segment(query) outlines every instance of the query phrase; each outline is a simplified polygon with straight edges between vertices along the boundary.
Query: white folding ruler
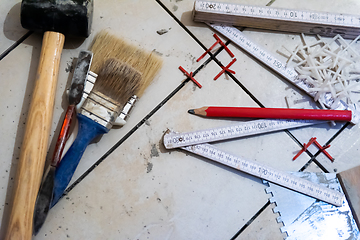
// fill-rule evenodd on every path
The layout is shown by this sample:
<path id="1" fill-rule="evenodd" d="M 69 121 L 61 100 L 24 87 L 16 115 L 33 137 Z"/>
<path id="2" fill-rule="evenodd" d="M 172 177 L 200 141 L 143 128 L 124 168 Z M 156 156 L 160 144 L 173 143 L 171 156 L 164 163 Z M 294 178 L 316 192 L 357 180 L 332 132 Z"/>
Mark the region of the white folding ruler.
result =
<path id="1" fill-rule="evenodd" d="M 360 35 L 360 16 L 345 14 L 296 10 L 263 6 L 257 6 L 240 4 L 213 2 L 215 1 L 195 1 L 193 13 L 193 17 L 194 21 L 217 23 L 221 23 L 229 25 L 257 28 L 280 31 L 293 32 L 309 34 L 318 34 L 324 36 L 333 37 L 339 34 L 343 37 L 352 39 Z"/>
<path id="2" fill-rule="evenodd" d="M 342 206 L 344 199 L 344 194 L 339 192 L 291 175 L 282 171 L 279 171 L 263 164 L 241 158 L 221 150 L 209 144 L 202 142 L 228 139 L 234 137 L 230 127 L 227 132 L 225 129 L 219 131 L 228 133 L 219 136 L 210 133 L 216 133 L 220 129 L 205 130 L 202 135 L 199 131 L 182 134 L 169 131 L 164 135 L 163 141 L 166 148 L 174 148 L 182 146 L 181 148 L 188 151 L 199 155 L 220 163 L 257 177 L 261 178 L 268 181 L 304 194 L 337 206 Z"/>
<path id="3" fill-rule="evenodd" d="M 175 148 L 192 145 L 226 140 L 236 138 L 278 131 L 286 129 L 296 128 L 306 126 L 323 123 L 326 121 L 305 120 L 279 119 L 260 119 L 258 120 L 248 121 L 239 123 L 234 125 L 214 128 L 181 133 L 170 133 L 165 135 L 163 140 L 164 144 L 167 149 Z"/>

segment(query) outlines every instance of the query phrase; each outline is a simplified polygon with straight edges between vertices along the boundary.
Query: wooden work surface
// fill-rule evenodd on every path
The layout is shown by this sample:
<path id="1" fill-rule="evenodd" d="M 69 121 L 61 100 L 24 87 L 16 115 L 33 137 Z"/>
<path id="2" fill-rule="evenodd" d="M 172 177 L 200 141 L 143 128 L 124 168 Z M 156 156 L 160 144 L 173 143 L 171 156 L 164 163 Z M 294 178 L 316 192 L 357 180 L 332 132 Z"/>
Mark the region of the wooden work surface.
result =
<path id="1" fill-rule="evenodd" d="M 186 78 L 178 68 L 182 67 L 189 72 L 195 72 L 208 58 L 195 62 L 198 57 L 215 42 L 212 30 L 203 24 L 192 22 L 193 0 L 153 0 L 143 1 L 123 0 L 95 1 L 93 25 L 93 34 L 82 43 L 71 41 L 66 41 L 61 60 L 53 120 L 50 150 L 53 149 L 67 105 L 65 90 L 69 85 L 73 61 L 81 50 L 88 48 L 96 32 L 105 28 L 135 44 L 161 55 L 164 60 L 163 68 L 138 102 L 125 127 L 112 130 L 98 141 L 88 147 L 71 183 L 75 187 L 50 212 L 45 224 L 35 239 L 239 239 L 282 239 L 279 226 L 268 202 L 269 195 L 263 190 L 267 187 L 260 180 L 180 150 L 165 150 L 161 142 L 162 136 L 168 128 L 177 131 L 187 131 L 231 124 L 232 120 L 205 119 L 187 113 L 188 109 L 212 105 L 258 106 L 255 100 L 267 107 L 287 107 L 285 96 L 292 107 L 306 108 L 315 107 L 312 99 L 255 61 L 232 44 L 228 46 L 238 60 L 229 68 L 236 72 L 234 80 L 222 74 L 217 81 L 212 80 L 222 69 L 215 61 L 211 61 L 196 74 L 195 78 L 204 87 L 198 88 L 192 81 L 182 84 Z M 327 124 L 245 138 L 215 144 L 220 148 L 284 171 L 299 171 L 313 158 L 305 152 L 295 161 L 291 161 L 303 144 L 314 136 L 322 145 L 330 141 L 331 146 L 327 151 L 336 159 L 333 163 L 320 152 L 304 171 L 318 171 L 339 172 L 359 165 L 359 127 L 338 123 L 335 127 Z M 12 201 L 11 197 L 26 117 L 40 53 L 41 35 L 33 34 L 0 61 L 1 86 L 0 91 L 0 156 L 0 240 L 3 236 Z M 0 12 L 0 55 L 27 32 L 21 26 L 19 20 L 20 0 L 2 0 Z M 317 1 L 276 0 L 271 2 L 273 7 L 343 12 L 357 15 L 360 3 L 354 0 L 335 1 L 321 0 Z M 284 45 L 292 50 L 300 41 L 299 35 L 246 29 L 245 33 L 275 55 L 281 57 L 276 51 Z M 216 57 L 224 66 L 233 60 L 224 49 Z M 270 0 L 233 0 L 238 3 L 266 5 Z M 312 155 L 317 153 L 317 147 L 312 147 L 308 149 Z M 307 36 L 310 42 L 313 37 Z M 105 154 L 111 149 L 111 154 Z"/>

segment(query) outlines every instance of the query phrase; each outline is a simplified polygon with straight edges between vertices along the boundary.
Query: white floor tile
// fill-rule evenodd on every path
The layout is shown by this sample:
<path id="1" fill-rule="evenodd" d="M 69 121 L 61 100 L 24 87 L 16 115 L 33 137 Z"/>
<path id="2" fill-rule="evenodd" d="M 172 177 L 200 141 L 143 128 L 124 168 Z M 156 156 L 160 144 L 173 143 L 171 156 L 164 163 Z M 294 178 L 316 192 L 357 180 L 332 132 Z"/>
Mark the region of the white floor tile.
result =
<path id="1" fill-rule="evenodd" d="M 161 138 L 167 129 L 183 132 L 228 125 L 237 123 L 239 119 L 210 119 L 188 114 L 187 110 L 204 106 L 258 106 L 256 99 L 266 107 L 315 108 L 316 104 L 311 98 L 246 54 L 231 42 L 228 46 L 238 60 L 229 68 L 235 71 L 236 82 L 226 74 L 221 75 L 217 81 L 213 78 L 223 69 L 214 61 L 201 68 L 208 59 L 208 55 L 198 62 L 196 60 L 215 42 L 214 31 L 202 23 L 192 22 L 193 0 L 136 1 L 118 0 L 95 1 L 92 33 L 88 39 L 82 40 L 67 39 L 62 56 L 55 105 L 50 146 L 50 153 L 54 146 L 67 105 L 66 89 L 71 81 L 71 67 L 80 50 L 88 49 L 96 33 L 104 29 L 146 50 L 155 52 L 163 58 L 164 64 L 159 74 L 137 103 L 126 125 L 121 128 L 113 129 L 99 140 L 88 146 L 71 182 L 84 177 L 50 212 L 45 224 L 35 239 L 231 239 L 269 200 L 261 180 L 246 174 L 181 150 L 165 150 Z M 41 48 L 41 33 L 34 33 L 0 61 L 1 86 L 0 91 L 0 137 L 5 140 L 0 145 L 1 162 L 0 169 L 0 239 L 4 235 L 9 209 L 22 138 Z M 324 146 L 345 124 L 324 124 L 289 130 L 291 135 L 283 131 L 225 141 L 213 144 L 221 149 L 283 171 L 298 171 L 311 159 L 307 153 L 302 153 L 296 161 L 291 160 L 301 149 L 300 145 L 308 142 L 311 137 L 316 137 L 320 144 Z M 347 127 L 330 142 L 331 146 L 327 151 L 336 159 L 333 164 L 321 153 L 314 159 L 329 172 L 339 172 L 358 165 L 358 126 Z M 358 14 L 359 2 L 354 0 L 336 1 L 300 1 L 267 0 L 245 1 L 236 0 L 231 2 L 264 6 L 272 1 L 272 7 L 279 7 Z M 0 54 L 28 32 L 20 26 L 20 1 L 2 1 L 0 12 Z M 284 236 L 280 232 L 270 205 L 248 226 L 235 239 L 280 239 Z M 283 45 L 291 49 L 299 43 L 300 35 L 249 29 L 245 29 L 244 33 L 275 56 L 284 60 L 277 51 Z M 189 72 L 196 72 L 195 79 L 202 85 L 201 89 L 189 80 L 178 92 L 172 92 L 188 78 L 179 70 L 179 65 Z M 226 65 L 233 59 L 223 50 L 216 57 L 221 64 Z M 319 167 L 312 163 L 304 171 L 322 171 Z M 109 150 L 113 151 L 93 169 L 88 171 Z M 313 156 L 319 150 L 312 145 L 309 150 Z M 242 89 L 240 84 L 250 92 L 253 99 Z M 225 43 L 226 38 L 218 34 Z M 219 50 L 217 45 L 212 53 Z M 306 36 L 309 41 L 313 38 Z"/>

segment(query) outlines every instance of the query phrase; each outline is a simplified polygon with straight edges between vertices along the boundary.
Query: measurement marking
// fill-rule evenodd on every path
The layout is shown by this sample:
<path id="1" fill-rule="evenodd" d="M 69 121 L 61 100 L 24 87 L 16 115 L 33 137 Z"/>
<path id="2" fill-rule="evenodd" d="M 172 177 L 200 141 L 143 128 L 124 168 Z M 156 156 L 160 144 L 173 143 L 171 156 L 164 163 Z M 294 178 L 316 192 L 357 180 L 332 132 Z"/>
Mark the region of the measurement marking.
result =
<path id="1" fill-rule="evenodd" d="M 167 149 L 175 148 L 197 144 L 205 143 L 248 136 L 277 131 L 287 129 L 300 127 L 317 124 L 324 123 L 324 121 L 302 120 L 262 119 L 250 121 L 240 123 L 236 125 L 225 126 L 216 128 L 201 130 L 190 132 L 178 133 L 172 132 L 168 134 L 164 135 L 164 144 Z"/>
<path id="2" fill-rule="evenodd" d="M 218 23 L 241 26 L 274 30 L 295 32 L 309 34 L 317 34 L 330 37 L 333 37 L 339 34 L 346 38 L 356 38 L 360 33 L 360 17 L 355 15 L 323 12 L 308 11 L 280 8 L 266 7 L 238 4 L 221 3 L 210 1 L 195 1 L 193 12 L 194 21 Z"/>
<path id="3" fill-rule="evenodd" d="M 277 170 L 262 164 L 241 158 L 225 152 L 209 144 L 200 144 L 184 147 L 181 148 L 185 150 L 207 158 L 225 165 L 268 181 L 304 194 L 334 205 L 337 206 L 342 206 L 344 199 L 344 194 L 339 192 L 308 181 Z"/>

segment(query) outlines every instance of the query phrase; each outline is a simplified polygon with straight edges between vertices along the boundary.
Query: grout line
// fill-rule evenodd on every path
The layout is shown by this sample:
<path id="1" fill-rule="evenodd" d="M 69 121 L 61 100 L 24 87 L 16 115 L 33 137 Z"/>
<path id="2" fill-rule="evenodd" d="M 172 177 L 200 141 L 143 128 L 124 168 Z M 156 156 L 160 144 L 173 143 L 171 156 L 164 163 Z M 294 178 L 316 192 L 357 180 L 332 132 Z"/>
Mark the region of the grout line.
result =
<path id="1" fill-rule="evenodd" d="M 155 0 L 177 23 L 183 28 L 183 30 L 187 32 L 204 50 L 208 50 L 207 49 L 202 43 L 199 39 L 197 39 L 195 35 L 189 31 L 183 23 L 167 8 L 161 1 L 162 0 Z"/>
<path id="2" fill-rule="evenodd" d="M 277 0 L 271 0 L 270 2 L 266 4 L 266 6 L 270 6 Z"/>
<path id="3" fill-rule="evenodd" d="M 317 154 L 319 153 L 315 154 L 314 158 L 312 160 L 314 163 L 315 164 L 325 173 L 329 173 L 329 171 L 323 166 L 322 166 L 320 162 L 317 161 L 319 160 L 314 159 L 320 154 Z"/>
<path id="4" fill-rule="evenodd" d="M 249 91 L 234 75 L 228 72 L 226 72 L 227 75 L 232 78 L 232 79 L 247 95 L 262 108 L 266 107 Z M 214 60 L 220 67 L 224 67 L 224 66 L 216 57 L 224 48 L 222 45 L 215 54 L 213 54 L 209 52 L 210 56 L 211 57 L 207 60 Z M 224 44 L 227 46 L 232 42 L 229 40 Z"/>
<path id="5" fill-rule="evenodd" d="M 346 122 L 343 127 L 328 140 L 325 144 L 325 145 L 329 145 L 334 139 L 335 141 L 335 139 L 339 134 L 345 130 L 345 128 L 347 128 L 350 124 L 350 122 Z"/>
<path id="6" fill-rule="evenodd" d="M 335 140 L 335 138 L 339 136 L 350 124 L 348 121 L 347 123 L 345 123 L 343 127 L 330 138 L 325 144 L 325 145 L 329 145 L 331 142 Z M 313 159 L 314 163 L 325 172 L 328 173 L 330 172 L 319 162 L 319 161 L 315 159 L 321 152 L 320 150 L 314 155 Z"/>
<path id="7" fill-rule="evenodd" d="M 235 240 L 249 225 L 264 211 L 269 205 L 270 207 L 270 201 L 268 200 L 263 207 L 261 207 L 257 213 L 255 213 L 253 217 L 245 224 L 243 226 L 230 240 Z"/>
<path id="8" fill-rule="evenodd" d="M 18 40 L 14 43 L 0 55 L 0 60 L 1 60 L 6 56 L 19 45 L 30 36 L 33 32 L 34 31 L 29 31 Z"/>
<path id="9" fill-rule="evenodd" d="M 285 129 L 284 132 L 287 133 L 290 138 L 294 140 L 302 149 L 303 147 L 303 146 L 301 142 L 287 129 Z M 311 159 L 299 170 L 300 172 L 305 170 L 311 162 L 314 157 L 314 156 L 310 151 L 306 149 L 305 152 L 309 155 Z"/>
<path id="10" fill-rule="evenodd" d="M 312 155 L 309 151 L 308 153 L 311 158 L 299 171 L 303 171 L 309 166 L 311 162 L 314 162 L 323 172 L 328 173 L 330 172 L 315 158 L 321 154 L 321 150 L 319 150 L 314 154 L 316 155 Z M 332 136 L 325 144 L 325 145 L 329 145 L 337 136 L 347 128 L 350 124 L 348 121 L 347 123 L 345 123 L 343 127 Z"/>
<path id="11" fill-rule="evenodd" d="M 226 72 L 227 75 L 231 77 L 234 82 L 245 92 L 248 96 L 262 108 L 266 107 L 249 91 L 234 75 L 228 72 Z M 223 67 L 223 66 L 219 60 L 215 58 L 212 59 L 221 67 Z M 225 45 L 229 45 L 231 42 L 229 39 L 225 44 Z M 224 49 L 223 48 L 219 49 L 220 50 Z"/>
<path id="12" fill-rule="evenodd" d="M 315 155 L 310 154 L 308 153 L 311 157 L 311 159 L 298 171 L 300 172 L 304 171 L 312 162 L 318 166 L 324 173 L 329 173 L 329 171 L 316 160 L 316 157 L 321 153 L 320 149 L 319 151 L 315 153 Z"/>

